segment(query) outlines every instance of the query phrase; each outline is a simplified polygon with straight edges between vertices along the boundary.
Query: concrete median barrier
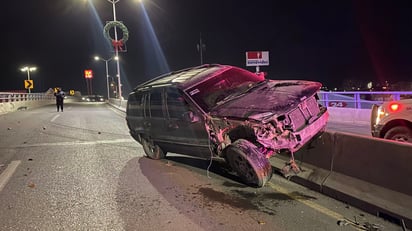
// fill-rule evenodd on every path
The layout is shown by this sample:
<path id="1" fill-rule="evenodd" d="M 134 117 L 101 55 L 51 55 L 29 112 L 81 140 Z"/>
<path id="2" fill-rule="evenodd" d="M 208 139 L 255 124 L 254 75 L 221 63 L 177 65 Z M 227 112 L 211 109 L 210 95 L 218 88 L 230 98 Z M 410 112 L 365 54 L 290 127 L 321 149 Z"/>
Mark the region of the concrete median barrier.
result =
<path id="1" fill-rule="evenodd" d="M 0 114 L 5 114 L 7 113 L 15 110 L 15 105 L 12 103 L 0 103 Z"/>
<path id="2" fill-rule="evenodd" d="M 295 155 L 298 165 L 302 168 L 302 172 L 290 178 L 294 182 L 308 186 L 325 194 L 374 214 L 399 222 L 403 221 L 408 227 L 412 227 L 412 185 L 409 179 L 412 175 L 412 145 L 385 140 L 336 132 L 332 133 L 326 132 L 319 139 L 304 147 Z M 286 156 L 280 154 L 271 161 L 275 169 L 281 170 L 282 166 L 286 160 Z"/>
<path id="3" fill-rule="evenodd" d="M 118 99 L 110 98 L 108 101 L 109 104 L 114 107 L 124 112 L 126 111 L 127 104 L 127 100 L 122 100 Z"/>
<path id="4" fill-rule="evenodd" d="M 386 140 L 372 138 L 350 134 L 340 133 L 335 133 L 335 151 L 333 161 L 333 172 L 337 172 L 355 178 L 412 196 L 412 183 L 408 183 L 403 180 L 408 176 L 412 177 L 412 145 Z"/>
<path id="5" fill-rule="evenodd" d="M 412 145 L 385 140 L 372 138 L 350 134 L 340 133 L 335 133 L 335 151 L 333 157 L 332 170 L 322 186 L 322 192 L 326 194 L 353 205 L 359 207 L 373 214 L 377 214 L 381 216 L 394 218 L 398 221 L 402 220 L 408 224 L 408 226 L 412 226 L 412 185 L 409 178 L 412 174 L 411 161 L 412 163 Z"/>
<path id="6" fill-rule="evenodd" d="M 322 136 L 314 140 L 300 149 L 298 152 L 294 153 L 295 160 L 297 164 L 298 164 L 302 171 L 297 175 L 300 177 L 294 177 L 293 180 L 298 183 L 315 190 L 320 191 L 323 183 L 329 175 L 332 167 L 332 161 L 334 149 L 334 133 L 325 132 Z M 275 158 L 271 158 L 270 160 L 273 166 L 280 171 L 289 162 L 290 158 L 290 154 L 281 153 Z"/>

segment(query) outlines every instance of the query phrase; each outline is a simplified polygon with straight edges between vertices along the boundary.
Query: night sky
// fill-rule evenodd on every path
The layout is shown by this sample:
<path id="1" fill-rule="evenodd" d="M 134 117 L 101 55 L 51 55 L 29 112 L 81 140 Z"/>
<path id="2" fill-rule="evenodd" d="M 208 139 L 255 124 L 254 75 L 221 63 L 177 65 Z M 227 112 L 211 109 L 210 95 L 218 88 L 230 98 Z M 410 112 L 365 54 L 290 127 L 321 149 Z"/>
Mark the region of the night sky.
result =
<path id="1" fill-rule="evenodd" d="M 254 67 L 245 67 L 245 51 L 270 51 L 270 66 L 260 67 L 272 79 L 303 79 L 319 81 L 330 88 L 339 87 L 345 79 L 380 82 L 412 81 L 412 1 L 338 0 L 334 1 L 222 0 L 144 0 L 144 8 L 135 0 L 120 0 L 116 5 L 117 20 L 122 21 L 128 28 L 130 37 L 127 43 L 127 52 L 120 53 L 121 75 L 124 97 L 138 84 L 163 73 L 201 64 L 197 46 L 200 36 L 205 44 L 204 63 L 216 63 L 234 65 L 254 71 Z M 106 96 L 105 62 L 97 62 L 92 58 L 97 55 L 107 58 L 114 56 L 104 36 L 102 25 L 113 19 L 112 4 L 106 0 L 13 0 L 2 3 L 1 28 L 2 60 L 1 64 L 0 91 L 25 89 L 23 82 L 28 76 L 19 69 L 26 64 L 38 66 L 38 70 L 31 74 L 35 87 L 31 92 L 42 92 L 54 87 L 61 87 L 65 90 L 75 89 L 86 93 L 86 82 L 82 74 L 85 69 L 94 70 L 93 90 Z M 109 74 L 114 77 L 116 73 L 115 62 L 109 62 Z M 145 12 L 149 18 L 153 29 L 145 18 Z M 157 37 L 151 36 L 152 29 Z"/>

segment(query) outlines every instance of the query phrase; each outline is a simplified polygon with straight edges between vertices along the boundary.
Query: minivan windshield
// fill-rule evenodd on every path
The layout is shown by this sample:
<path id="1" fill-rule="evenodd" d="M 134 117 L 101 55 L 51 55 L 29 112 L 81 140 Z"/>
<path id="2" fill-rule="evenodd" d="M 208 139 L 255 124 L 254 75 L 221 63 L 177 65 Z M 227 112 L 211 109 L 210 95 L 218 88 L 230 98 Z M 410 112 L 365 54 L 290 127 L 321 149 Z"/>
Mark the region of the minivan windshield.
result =
<path id="1" fill-rule="evenodd" d="M 212 77 L 188 89 L 186 92 L 205 112 L 208 112 L 217 105 L 226 100 L 240 94 L 244 93 L 246 90 L 251 88 L 258 83 L 264 80 L 261 76 L 257 75 L 246 70 L 241 69 L 237 68 L 231 68 L 223 72 L 217 73 Z"/>

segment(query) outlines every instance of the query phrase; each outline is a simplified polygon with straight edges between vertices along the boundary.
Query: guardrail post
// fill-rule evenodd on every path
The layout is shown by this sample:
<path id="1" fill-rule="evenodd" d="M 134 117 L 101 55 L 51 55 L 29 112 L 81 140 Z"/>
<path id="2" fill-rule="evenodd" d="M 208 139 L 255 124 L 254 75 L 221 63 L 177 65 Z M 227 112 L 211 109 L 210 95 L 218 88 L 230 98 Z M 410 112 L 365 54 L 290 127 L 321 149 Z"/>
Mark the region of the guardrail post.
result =
<path id="1" fill-rule="evenodd" d="M 355 102 L 355 108 L 357 109 L 361 108 L 360 95 L 360 93 L 356 93 L 354 94 Z"/>
<path id="2" fill-rule="evenodd" d="M 401 94 L 397 93 L 392 96 L 394 96 L 394 100 L 400 100 L 400 95 Z"/>
<path id="3" fill-rule="evenodd" d="M 328 100 L 329 102 L 328 96 L 329 96 L 326 92 L 322 92 L 322 101 L 324 102 L 324 106 L 327 107 L 328 105 Z"/>

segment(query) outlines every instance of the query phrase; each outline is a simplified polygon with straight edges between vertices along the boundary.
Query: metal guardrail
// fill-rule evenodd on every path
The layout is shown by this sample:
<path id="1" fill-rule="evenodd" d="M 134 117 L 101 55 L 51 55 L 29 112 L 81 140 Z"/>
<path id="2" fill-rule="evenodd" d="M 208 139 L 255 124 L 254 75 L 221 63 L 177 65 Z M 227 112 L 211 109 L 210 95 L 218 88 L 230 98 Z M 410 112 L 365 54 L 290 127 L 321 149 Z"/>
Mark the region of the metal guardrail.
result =
<path id="1" fill-rule="evenodd" d="M 54 99 L 54 96 L 52 94 L 42 93 L 22 93 L 4 92 L 0 92 L 0 103 L 16 102 L 27 101 L 35 101 L 50 100 Z"/>
<path id="2" fill-rule="evenodd" d="M 322 91 L 318 93 L 320 99 L 320 103 L 325 106 L 330 107 L 357 108 L 355 109 L 370 109 L 373 104 L 381 104 L 386 101 L 391 101 L 398 100 L 406 98 L 412 98 L 412 91 L 385 91 L 381 92 L 361 91 L 352 91 L 334 92 L 330 92 Z"/>

